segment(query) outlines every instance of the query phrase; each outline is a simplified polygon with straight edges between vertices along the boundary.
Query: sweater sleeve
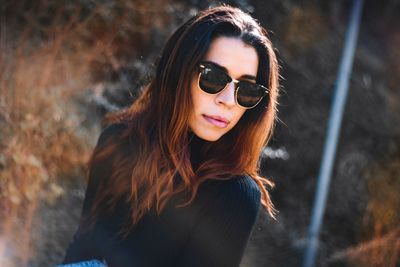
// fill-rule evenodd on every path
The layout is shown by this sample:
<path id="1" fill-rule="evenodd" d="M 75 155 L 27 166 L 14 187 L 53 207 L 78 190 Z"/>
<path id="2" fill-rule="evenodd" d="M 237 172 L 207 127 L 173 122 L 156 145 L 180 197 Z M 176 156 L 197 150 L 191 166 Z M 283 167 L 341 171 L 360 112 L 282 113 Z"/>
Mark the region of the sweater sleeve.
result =
<path id="1" fill-rule="evenodd" d="M 90 260 L 97 257 L 94 253 L 92 232 L 86 230 L 86 226 L 83 218 L 87 215 L 90 210 L 99 184 L 102 179 L 107 179 L 107 177 L 111 172 L 110 168 L 109 159 L 104 162 L 98 162 L 90 168 L 87 186 L 79 226 L 68 247 L 64 258 L 63 263 L 71 263 L 84 260 Z M 94 152 L 101 148 L 104 144 L 114 138 L 118 138 L 118 134 L 125 126 L 122 124 L 114 124 L 109 126 L 102 131 L 98 139 Z"/>
<path id="2" fill-rule="evenodd" d="M 249 177 L 244 176 L 230 181 L 218 182 L 214 189 L 208 192 L 202 196 L 205 200 L 195 224 L 191 237 L 179 262 L 179 266 L 207 266 L 230 267 L 239 266 L 246 246 L 257 216 L 260 206 L 260 192 L 255 182 Z"/>

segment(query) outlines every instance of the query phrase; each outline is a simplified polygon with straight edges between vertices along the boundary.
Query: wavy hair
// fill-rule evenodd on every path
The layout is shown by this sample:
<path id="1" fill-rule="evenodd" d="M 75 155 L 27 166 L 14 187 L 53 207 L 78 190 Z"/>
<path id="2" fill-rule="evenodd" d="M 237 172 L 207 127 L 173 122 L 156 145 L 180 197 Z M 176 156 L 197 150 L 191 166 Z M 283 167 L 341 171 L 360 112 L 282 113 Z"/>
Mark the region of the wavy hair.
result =
<path id="1" fill-rule="evenodd" d="M 168 200 L 177 193 L 186 192 L 187 198 L 177 206 L 182 207 L 191 203 L 195 197 L 200 184 L 209 179 L 229 179 L 238 175 L 249 175 L 257 184 L 261 192 L 261 203 L 273 218 L 275 211 L 267 189 L 273 186 L 272 182 L 259 175 L 259 161 L 262 150 L 271 137 L 276 119 L 279 76 L 279 67 L 275 53 L 266 31 L 253 17 L 237 8 L 224 5 L 202 11 L 178 28 L 166 43 L 157 65 L 155 76 L 143 90 L 141 96 L 127 109 L 110 116 L 112 123 L 118 122 L 127 125 L 118 136 L 118 140 L 113 140 L 94 150 L 89 165 L 93 167 L 96 163 L 112 156 L 111 176 L 97 192 L 91 212 L 93 217 L 105 211 L 113 211 L 120 200 L 127 202 L 131 208 L 129 224 L 131 228 L 148 212 L 154 211 L 159 215 Z M 190 161 L 188 116 L 192 109 L 192 102 L 189 88 L 192 77 L 198 74 L 197 64 L 202 60 L 214 39 L 221 36 L 237 38 L 256 49 L 259 60 L 257 82 L 269 88 L 269 94 L 254 108 L 246 111 L 235 127 L 215 142 L 206 142 L 202 152 L 208 156 L 195 171 Z M 132 145 L 131 153 L 121 153 L 121 148 L 127 144 Z M 89 176 L 94 174 L 89 167 Z"/>

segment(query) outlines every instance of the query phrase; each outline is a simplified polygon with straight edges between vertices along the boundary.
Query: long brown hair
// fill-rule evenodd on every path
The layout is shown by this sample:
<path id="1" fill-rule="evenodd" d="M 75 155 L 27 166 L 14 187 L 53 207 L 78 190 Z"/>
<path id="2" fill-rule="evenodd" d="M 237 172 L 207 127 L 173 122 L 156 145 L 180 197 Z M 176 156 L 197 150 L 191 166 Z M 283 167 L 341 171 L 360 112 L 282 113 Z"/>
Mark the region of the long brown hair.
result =
<path id="1" fill-rule="evenodd" d="M 114 139 L 95 150 L 91 158 L 89 176 L 93 174 L 93 166 L 105 159 L 112 157 L 111 172 L 110 176 L 97 192 L 91 213 L 94 217 L 100 213 L 113 211 L 119 201 L 123 200 L 131 206 L 129 225 L 133 226 L 148 212 L 154 211 L 159 215 L 168 200 L 177 193 L 184 192 L 189 196 L 178 207 L 186 206 L 192 202 L 196 195 L 199 185 L 209 179 L 228 179 L 240 175 L 249 175 L 257 184 L 261 192 L 261 202 L 270 215 L 274 215 L 274 209 L 266 187 L 271 187 L 273 183 L 259 175 L 259 157 L 264 147 L 270 139 L 276 118 L 276 110 L 278 93 L 279 69 L 274 51 L 265 29 L 261 27 L 255 19 L 239 9 L 223 5 L 202 11 L 178 28 L 167 42 L 158 63 L 155 76 L 149 84 L 145 86 L 141 95 L 128 109 L 112 115 L 112 122 L 120 122 L 127 126 L 118 134 L 118 140 Z M 192 109 L 192 102 L 189 88 L 191 79 L 197 72 L 197 65 L 204 57 L 212 41 L 219 36 L 239 38 L 256 49 L 259 59 L 257 82 L 269 88 L 269 94 L 254 108 L 246 111 L 235 127 L 215 142 L 207 142 L 202 152 L 206 157 L 195 171 L 190 161 L 188 116 Z M 127 145 L 132 146 L 129 153 L 121 153 L 121 148 Z"/>

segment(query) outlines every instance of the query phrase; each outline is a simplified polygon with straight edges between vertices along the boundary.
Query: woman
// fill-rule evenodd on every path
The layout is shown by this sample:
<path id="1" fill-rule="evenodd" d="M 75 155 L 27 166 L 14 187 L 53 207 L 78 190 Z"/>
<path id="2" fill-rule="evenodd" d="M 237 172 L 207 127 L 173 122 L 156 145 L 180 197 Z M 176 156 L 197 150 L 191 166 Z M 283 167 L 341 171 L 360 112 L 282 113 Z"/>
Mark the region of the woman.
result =
<path id="1" fill-rule="evenodd" d="M 274 210 L 265 186 L 271 186 L 271 182 L 258 175 L 259 156 L 270 137 L 276 116 L 276 106 L 278 91 L 278 67 L 276 57 L 265 30 L 249 15 L 236 8 L 220 6 L 203 11 L 183 24 L 168 41 L 159 60 L 155 77 L 144 90 L 140 98 L 128 109 L 113 115 L 113 123 L 102 132 L 89 164 L 89 180 L 80 224 L 64 260 L 64 264 L 92 260 L 100 260 L 111 266 L 239 266 L 241 259 L 261 204 L 273 216 Z"/>

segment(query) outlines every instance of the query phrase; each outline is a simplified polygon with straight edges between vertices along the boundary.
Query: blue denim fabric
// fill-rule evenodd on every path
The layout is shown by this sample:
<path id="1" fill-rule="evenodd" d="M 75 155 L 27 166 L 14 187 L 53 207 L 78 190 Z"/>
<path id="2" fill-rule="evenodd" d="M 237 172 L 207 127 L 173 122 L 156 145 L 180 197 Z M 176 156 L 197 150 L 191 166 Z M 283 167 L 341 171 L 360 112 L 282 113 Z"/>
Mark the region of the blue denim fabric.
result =
<path id="1" fill-rule="evenodd" d="M 88 261 L 84 261 L 68 264 L 55 266 L 58 267 L 107 267 L 107 265 L 103 263 L 98 260 L 92 260 Z"/>

